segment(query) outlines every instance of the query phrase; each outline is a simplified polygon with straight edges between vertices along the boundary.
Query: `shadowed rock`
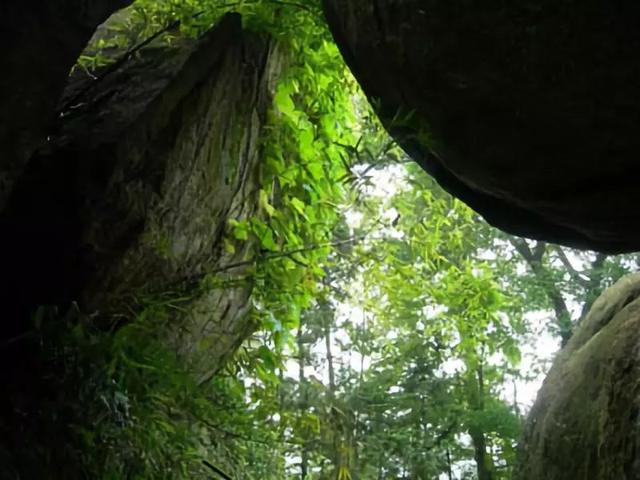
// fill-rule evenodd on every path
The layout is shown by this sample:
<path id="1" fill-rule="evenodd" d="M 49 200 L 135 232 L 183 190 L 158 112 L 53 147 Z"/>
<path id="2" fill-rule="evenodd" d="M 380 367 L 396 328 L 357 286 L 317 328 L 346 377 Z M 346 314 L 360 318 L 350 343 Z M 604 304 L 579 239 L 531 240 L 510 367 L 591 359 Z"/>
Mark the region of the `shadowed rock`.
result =
<path id="1" fill-rule="evenodd" d="M 107 333 L 135 319 L 144 305 L 155 305 L 152 325 L 169 352 L 177 354 L 199 382 L 210 378 L 255 328 L 248 311 L 252 285 L 247 270 L 254 246 L 251 240 L 244 242 L 224 241 L 228 220 L 259 216 L 258 203 L 261 173 L 261 142 L 275 85 L 282 67 L 282 55 L 270 37 L 244 32 L 239 15 L 227 15 L 213 28 L 197 40 L 174 38 L 170 45 L 158 38 L 123 62 L 90 76 L 79 70 L 74 73 L 59 104 L 64 106 L 47 143 L 35 152 L 15 183 L 0 216 L 0 299 L 4 307 L 0 336 L 0 377 L 6 390 L 0 401 L 0 450 L 7 475 L 38 479 L 45 470 L 48 478 L 67 478 L 81 463 L 68 442 L 78 413 L 54 400 L 92 387 L 74 384 L 66 365 L 68 352 L 43 361 L 41 351 L 51 341 L 46 332 L 66 329 L 62 314 L 70 307 L 81 312 L 80 320 L 70 314 L 73 325 L 90 325 Z M 61 315 L 38 326 L 31 315 L 41 305 L 58 305 Z M 33 451 L 24 448 L 24 438 L 61 439 L 61 444 L 31 445 L 42 450 L 42 464 L 35 464 Z M 59 392 L 61 384 L 71 392 Z"/>
<path id="2" fill-rule="evenodd" d="M 581 1 L 491 2 L 460 0 L 323 0 L 325 12 L 338 45 L 360 84 L 375 106 L 385 126 L 412 157 L 431 173 L 446 190 L 463 200 L 497 227 L 515 234 L 580 247 L 616 252 L 640 249 L 640 221 L 637 207 L 640 197 L 637 180 L 640 176 L 640 63 L 636 58 L 640 45 L 640 3 L 631 1 Z"/>
<path id="3" fill-rule="evenodd" d="M 94 312 L 108 321 L 144 296 L 177 292 L 190 299 L 175 324 L 177 349 L 187 351 L 209 339 L 208 368 L 214 369 L 253 330 L 245 316 L 251 285 L 245 281 L 216 288 L 200 288 L 199 281 L 211 272 L 218 272 L 222 280 L 239 277 L 243 269 L 225 267 L 247 258 L 252 242 L 239 243 L 233 253 L 227 253 L 222 243 L 228 219 L 245 219 L 256 214 L 260 174 L 260 139 L 281 63 L 277 48 L 267 37 L 245 34 L 238 15 L 227 15 L 218 26 L 198 40 L 175 40 L 170 47 L 158 39 L 120 67 L 97 81 L 80 72 L 72 78 L 61 104 L 73 97 L 73 109 L 64 111 L 46 147 L 39 150 L 15 187 L 4 214 L 0 219 L 3 273 L 1 289 L 14 324 L 3 324 L 5 339 L 29 329 L 28 313 L 40 305 L 66 305 L 78 300 L 83 311 Z"/>
<path id="4" fill-rule="evenodd" d="M 54 109 L 63 91 L 70 70 L 98 26 L 108 18 L 113 12 L 130 4 L 132 0 L 3 0 L 0 5 L 0 212 L 12 188 L 34 150 L 45 142 L 49 127 L 54 119 Z"/>

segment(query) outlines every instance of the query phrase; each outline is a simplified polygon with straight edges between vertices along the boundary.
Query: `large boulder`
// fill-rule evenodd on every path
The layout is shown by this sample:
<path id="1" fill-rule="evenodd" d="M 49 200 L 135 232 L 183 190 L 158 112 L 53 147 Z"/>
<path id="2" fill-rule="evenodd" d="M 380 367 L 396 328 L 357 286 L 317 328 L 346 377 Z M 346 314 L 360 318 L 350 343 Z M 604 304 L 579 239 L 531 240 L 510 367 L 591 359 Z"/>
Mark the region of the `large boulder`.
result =
<path id="1" fill-rule="evenodd" d="M 622 279 L 604 293 L 594 304 L 591 310 L 567 345 L 555 360 L 530 413 L 522 445 L 522 458 L 517 478 L 523 480 L 557 480 L 578 479 L 601 480 L 632 480 L 640 477 L 640 274 L 633 274 Z"/>
<path id="2" fill-rule="evenodd" d="M 242 220 L 257 215 L 261 160 L 260 142 L 283 57 L 269 37 L 244 33 L 239 15 L 227 15 L 215 28 L 196 40 L 176 39 L 169 45 L 158 38 L 114 70 L 109 67 L 91 77 L 79 71 L 71 79 L 61 103 L 72 97 L 74 108 L 63 112 L 46 146 L 38 150 L 15 185 L 0 220 L 0 262 L 3 266 L 0 284 L 5 314 L 1 338 L 14 338 L 31 329 L 29 315 L 38 305 L 69 305 L 74 302 L 97 319 L 115 319 L 141 304 L 141 299 L 169 293 L 190 301 L 176 312 L 174 340 L 179 351 L 207 345 L 207 368 L 214 369 L 253 329 L 246 315 L 251 287 L 250 281 L 230 281 L 242 276 L 243 268 L 228 268 L 249 258 L 253 253 L 251 241 L 232 246 L 224 243 L 228 219 Z M 202 288 L 202 279 L 215 272 L 225 287 Z"/>
<path id="3" fill-rule="evenodd" d="M 640 3 L 632 1 L 527 1 L 493 2 L 474 0 L 323 0 L 325 12 L 335 38 L 345 58 L 391 134 L 444 188 L 470 205 L 495 226 L 515 234 L 585 248 L 616 252 L 640 249 L 640 223 L 637 206 L 640 201 L 637 179 L 640 175 L 640 63 L 636 57 L 640 46 Z"/>
<path id="4" fill-rule="evenodd" d="M 60 103 L 60 114 L 48 133 L 48 141 L 34 151 L 20 175 L 16 176 L 0 216 L 0 298 L 4 310 L 0 327 L 0 379 L 4 388 L 0 404 L 0 453 L 7 477 L 18 478 L 65 478 L 82 478 L 78 453 L 68 439 L 75 438 L 75 425 L 84 421 L 82 405 L 68 403 L 78 391 L 78 401 L 95 387 L 93 379 L 105 377 L 100 369 L 90 373 L 92 358 L 69 367 L 85 354 L 67 341 L 55 346 L 56 333 L 70 326 L 102 331 L 104 337 L 127 323 L 139 321 L 141 313 L 152 323 L 154 339 L 202 383 L 213 376 L 256 327 L 250 312 L 251 260 L 258 250 L 252 240 L 236 241 L 226 235 L 229 221 L 260 217 L 259 198 L 263 154 L 261 147 L 275 86 L 282 67 L 283 54 L 271 37 L 245 32 L 239 15 L 227 15 L 213 28 L 196 39 L 181 38 L 173 32 L 170 44 L 159 37 L 131 56 L 109 51 L 118 61 L 90 75 L 78 69 L 70 79 Z M 60 445 L 40 444 L 40 436 L 44 442 L 60 437 Z M 25 438 L 34 440 L 28 449 L 24 448 Z"/>

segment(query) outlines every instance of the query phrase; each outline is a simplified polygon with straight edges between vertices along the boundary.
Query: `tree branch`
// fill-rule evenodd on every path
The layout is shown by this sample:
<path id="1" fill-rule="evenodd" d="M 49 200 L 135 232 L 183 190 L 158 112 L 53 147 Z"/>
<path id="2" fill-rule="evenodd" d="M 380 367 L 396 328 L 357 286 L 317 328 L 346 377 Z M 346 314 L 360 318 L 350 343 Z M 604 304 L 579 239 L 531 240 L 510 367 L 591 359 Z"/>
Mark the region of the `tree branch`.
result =
<path id="1" fill-rule="evenodd" d="M 538 262 L 536 263 L 541 263 L 544 255 L 546 252 L 547 247 L 547 243 L 546 242 L 538 241 L 535 248 L 533 252 L 533 261 Z"/>
<path id="2" fill-rule="evenodd" d="M 212 464 L 206 460 L 202 459 L 202 463 L 225 480 L 233 480 L 232 477 L 231 477 L 219 468 Z"/>
<path id="3" fill-rule="evenodd" d="M 509 241 L 525 260 L 542 285 L 547 296 L 553 307 L 555 315 L 555 323 L 559 331 L 563 347 L 567 343 L 572 334 L 571 315 L 567 307 L 561 292 L 556 286 L 545 278 L 545 272 L 542 265 L 542 260 L 547 248 L 546 242 L 538 242 L 533 252 L 532 252 L 525 239 L 509 236 Z"/>
<path id="4" fill-rule="evenodd" d="M 581 312 L 580 321 L 586 316 L 595 301 L 601 292 L 601 285 L 603 274 L 603 267 L 608 255 L 603 253 L 598 253 L 595 258 L 591 263 L 591 266 L 588 285 L 586 287 L 587 290 L 586 295 L 586 300 L 583 305 Z"/>
<path id="5" fill-rule="evenodd" d="M 556 246 L 554 250 L 558 256 L 558 257 L 573 279 L 583 286 L 588 287 L 590 278 L 583 273 L 574 268 L 562 247 Z"/>
<path id="6" fill-rule="evenodd" d="M 534 268 L 533 262 L 534 264 L 536 257 L 533 253 L 529 247 L 528 243 L 524 239 L 510 236 L 508 241 L 513 245 L 516 250 L 523 258 L 529 265 L 533 270 Z M 542 258 L 540 255 L 540 259 Z"/>
<path id="7" fill-rule="evenodd" d="M 335 247 L 352 244 L 355 244 L 365 239 L 367 236 L 358 236 L 333 242 L 329 242 L 307 246 L 285 251 L 277 252 L 269 252 L 263 255 L 258 255 L 246 260 L 223 265 L 209 272 L 211 274 L 219 273 L 243 266 L 253 265 L 260 262 L 264 262 L 276 259 L 287 257 L 299 264 L 306 267 L 309 266 L 293 258 L 292 255 L 317 250 L 322 248 Z"/>

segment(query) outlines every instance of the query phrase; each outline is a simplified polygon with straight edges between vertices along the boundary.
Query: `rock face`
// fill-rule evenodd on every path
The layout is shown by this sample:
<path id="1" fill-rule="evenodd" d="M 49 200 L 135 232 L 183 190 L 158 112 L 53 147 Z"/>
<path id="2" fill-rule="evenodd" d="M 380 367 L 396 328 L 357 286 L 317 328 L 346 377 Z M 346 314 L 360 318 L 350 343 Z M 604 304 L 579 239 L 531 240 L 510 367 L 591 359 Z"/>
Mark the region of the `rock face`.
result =
<path id="1" fill-rule="evenodd" d="M 237 278 L 241 269 L 230 270 L 225 267 L 249 257 L 250 242 L 237 245 L 234 253 L 227 253 L 222 244 L 227 221 L 256 215 L 260 175 L 260 139 L 282 61 L 274 43 L 265 37 L 244 34 L 239 16 L 228 15 L 218 26 L 197 41 L 177 40 L 169 47 L 160 41 L 150 44 L 124 65 L 97 80 L 79 74 L 71 80 L 61 104 L 73 103 L 74 108 L 64 112 L 48 143 L 33 156 L 15 188 L 0 219 L 2 276 L 0 288 L 14 325 L 3 324 L 3 337 L 12 337 L 29 328 L 25 313 L 37 305 L 80 303 L 82 309 L 108 318 L 142 295 L 163 294 L 169 290 L 190 298 L 175 326 L 184 340 L 175 339 L 182 350 L 209 337 L 208 365 L 212 368 L 253 330 L 244 317 L 251 288 L 247 282 L 221 288 L 199 289 L 199 280 L 212 271 Z"/>
<path id="2" fill-rule="evenodd" d="M 59 305 L 59 313 L 45 328 L 65 330 L 64 312 L 76 302 L 82 315 L 72 325 L 89 324 L 106 336 L 127 322 L 133 322 L 146 305 L 173 305 L 150 315 L 159 338 L 201 382 L 210 378 L 256 327 L 248 311 L 252 284 L 247 269 L 255 250 L 252 241 L 235 242 L 226 238 L 228 220 L 260 216 L 261 142 L 284 57 L 270 37 L 244 32 L 239 15 L 227 15 L 211 30 L 195 40 L 174 37 L 171 43 L 156 39 L 127 59 L 90 76 L 78 69 L 70 79 L 58 107 L 61 114 L 46 131 L 47 141 L 35 149 L 39 133 L 49 122 L 38 118 L 27 142 L 17 139 L 15 156 L 21 168 L 11 169 L 11 192 L 0 211 L 0 300 L 4 308 L 0 329 L 0 379 L 4 389 L 0 401 L 0 456 L 8 476 L 60 478 L 83 478 L 77 454 L 63 439 L 74 438 L 71 431 L 83 406 L 66 403 L 59 385 L 80 392 L 94 387 L 78 384 L 66 367 L 66 353 L 53 355 L 41 345 L 51 342 L 31 316 L 38 306 Z M 39 445 L 41 441 L 60 438 L 61 445 Z M 46 112 L 50 104 L 34 106 L 34 112 Z M 30 452 L 24 449 L 25 438 L 33 439 Z M 55 90 L 42 80 L 50 95 Z M 79 376 L 93 386 L 92 378 Z"/>
<path id="3" fill-rule="evenodd" d="M 54 109 L 65 86 L 69 72 L 99 24 L 103 22 L 115 11 L 128 5 L 133 0 L 59 0 L 54 2 L 43 0 L 5 0 L 0 5 L 0 102 L 0 193 L 0 209 L 1 211 L 15 181 L 19 176 L 34 150 L 45 141 L 49 127 L 54 118 Z"/>
<path id="4" fill-rule="evenodd" d="M 494 225 L 511 233 L 579 247 L 614 252 L 640 249 L 640 224 L 636 206 L 640 200 L 636 179 L 640 174 L 640 82 L 640 62 L 636 61 L 640 42 L 640 3 L 629 1 L 604 2 L 582 1 L 489 2 L 462 0 L 323 0 L 325 12 L 335 38 L 345 58 L 367 95 L 371 98 L 385 126 L 412 157 L 437 179 L 444 188 L 470 205 Z"/>
<path id="5" fill-rule="evenodd" d="M 578 330 L 555 361 L 530 413 L 523 443 L 521 466 L 516 478 L 523 480 L 557 480 L 576 479 L 605 480 L 640 479 L 640 274 L 634 274 L 620 280 L 597 300 Z"/>

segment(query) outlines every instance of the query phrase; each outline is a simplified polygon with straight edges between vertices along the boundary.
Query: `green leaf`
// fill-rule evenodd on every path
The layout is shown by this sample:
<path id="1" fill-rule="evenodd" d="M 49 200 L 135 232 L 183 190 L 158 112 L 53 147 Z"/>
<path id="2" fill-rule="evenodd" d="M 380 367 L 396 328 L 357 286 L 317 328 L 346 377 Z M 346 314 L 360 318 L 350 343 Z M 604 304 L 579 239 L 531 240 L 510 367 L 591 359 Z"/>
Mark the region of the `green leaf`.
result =
<path id="1" fill-rule="evenodd" d="M 229 220 L 229 224 L 232 228 L 233 235 L 235 239 L 242 240 L 248 240 L 249 228 L 247 221 L 239 221 L 231 219 Z"/>
<path id="2" fill-rule="evenodd" d="M 273 216 L 275 212 L 275 208 L 269 203 L 269 196 L 267 192 L 263 189 L 260 189 L 259 194 L 259 203 L 262 209 L 266 212 L 269 217 Z"/>
<path id="3" fill-rule="evenodd" d="M 291 85 L 287 85 L 286 83 L 281 83 L 278 88 L 274 97 L 275 104 L 280 112 L 285 115 L 297 122 L 299 115 L 296 111 L 295 105 L 291 97 L 292 90 Z"/>
<path id="4" fill-rule="evenodd" d="M 306 214 L 305 213 L 305 205 L 302 201 L 295 197 L 294 197 L 290 199 L 291 206 L 292 205 L 296 211 L 302 215 Z"/>
<path id="5" fill-rule="evenodd" d="M 309 171 L 312 176 L 314 180 L 320 180 L 324 178 L 325 174 L 322 164 L 313 162 L 307 165 L 306 166 L 307 170 Z"/>

